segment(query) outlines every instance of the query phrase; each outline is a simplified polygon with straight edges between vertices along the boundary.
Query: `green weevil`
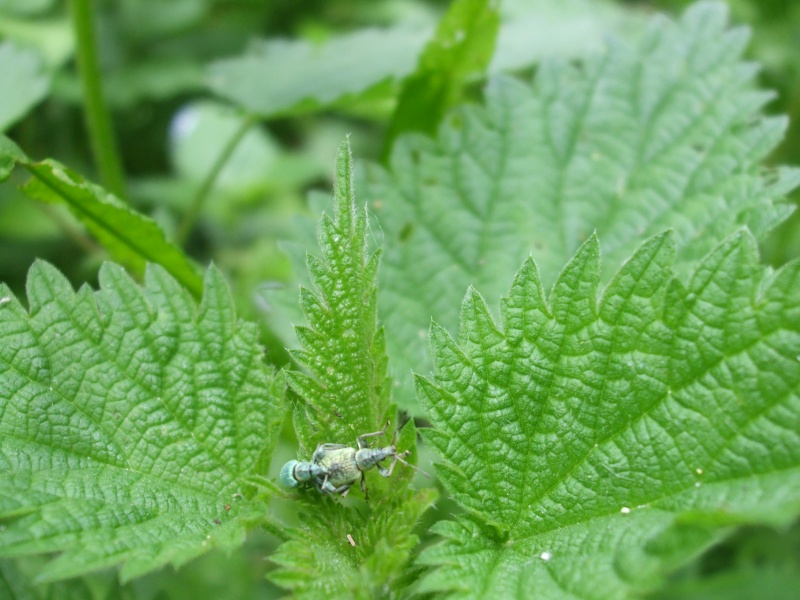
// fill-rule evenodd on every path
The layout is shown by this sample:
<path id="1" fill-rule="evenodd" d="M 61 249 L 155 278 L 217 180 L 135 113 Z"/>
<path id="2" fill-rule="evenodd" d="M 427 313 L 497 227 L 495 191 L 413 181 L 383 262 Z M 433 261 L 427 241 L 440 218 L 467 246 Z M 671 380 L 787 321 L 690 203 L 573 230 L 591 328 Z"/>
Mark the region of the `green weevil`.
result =
<path id="1" fill-rule="evenodd" d="M 389 425 L 388 420 L 382 431 L 360 435 L 357 439 L 357 449 L 341 444 L 320 444 L 313 454 L 310 462 L 300 461 L 290 461 L 281 469 L 281 482 L 288 487 L 294 487 L 310 481 L 318 491 L 324 494 L 340 494 L 345 497 L 354 483 L 360 479 L 361 490 L 368 499 L 364 472 L 376 466 L 383 477 L 390 477 L 397 461 L 422 472 L 423 471 L 403 460 L 411 451 L 397 453 L 393 439 L 391 445 L 380 448 L 370 448 L 366 439 L 384 435 Z M 391 457 L 391 463 L 388 468 L 382 467 L 379 463 Z"/>
<path id="2" fill-rule="evenodd" d="M 315 487 L 323 494 L 340 494 L 345 497 L 354 483 L 359 479 L 362 492 L 368 499 L 364 472 L 374 467 L 378 467 L 378 472 L 384 477 L 390 477 L 398 461 L 410 467 L 418 469 L 403 459 L 410 454 L 410 450 L 398 454 L 394 444 L 394 436 L 391 445 L 380 448 L 370 448 L 366 439 L 384 435 L 389 425 L 388 421 L 381 431 L 361 435 L 357 439 L 357 449 L 340 444 L 321 444 L 313 453 L 311 463 L 322 468 L 322 474 L 314 480 Z M 391 462 L 388 468 L 382 467 L 379 463 L 391 457 Z"/>

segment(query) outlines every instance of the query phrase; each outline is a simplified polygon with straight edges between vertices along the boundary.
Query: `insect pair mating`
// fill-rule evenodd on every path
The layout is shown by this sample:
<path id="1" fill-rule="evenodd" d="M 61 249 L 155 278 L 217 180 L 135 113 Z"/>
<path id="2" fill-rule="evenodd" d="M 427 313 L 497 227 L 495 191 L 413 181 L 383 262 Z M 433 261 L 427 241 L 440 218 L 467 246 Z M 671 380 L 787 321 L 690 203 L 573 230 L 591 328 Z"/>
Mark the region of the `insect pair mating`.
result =
<path id="1" fill-rule="evenodd" d="M 311 485 L 324 494 L 340 494 L 344 498 L 354 483 L 360 478 L 360 485 L 366 500 L 367 494 L 364 472 L 374 467 L 378 467 L 378 472 L 384 477 L 390 477 L 397 462 L 425 473 L 404 460 L 410 451 L 397 453 L 395 446 L 396 430 L 391 445 L 380 448 L 370 448 L 366 439 L 384 435 L 389 425 L 388 420 L 382 431 L 360 435 L 357 439 L 357 449 L 341 444 L 320 444 L 312 455 L 311 461 L 303 461 L 291 460 L 282 467 L 280 474 L 280 482 L 286 487 L 292 488 L 304 485 Z M 387 469 L 379 464 L 390 457 L 392 461 Z"/>

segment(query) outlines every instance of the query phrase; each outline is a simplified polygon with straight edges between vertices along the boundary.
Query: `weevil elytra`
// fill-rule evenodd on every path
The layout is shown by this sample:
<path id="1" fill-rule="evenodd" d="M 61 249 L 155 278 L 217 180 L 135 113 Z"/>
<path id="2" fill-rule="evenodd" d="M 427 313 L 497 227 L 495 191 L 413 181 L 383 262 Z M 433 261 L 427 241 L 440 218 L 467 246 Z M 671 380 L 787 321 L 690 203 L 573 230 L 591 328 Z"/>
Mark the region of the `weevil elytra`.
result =
<path id="1" fill-rule="evenodd" d="M 288 461 L 281 470 L 281 482 L 288 487 L 293 487 L 310 482 L 319 491 L 324 494 L 340 494 L 345 497 L 354 483 L 360 479 L 360 487 L 368 499 L 364 472 L 374 467 L 378 467 L 378 472 L 384 477 L 390 477 L 398 461 L 414 469 L 423 471 L 403 460 L 411 451 L 397 453 L 394 443 L 395 434 L 390 445 L 382 448 L 370 448 L 366 439 L 384 435 L 389 425 L 388 421 L 381 431 L 361 435 L 357 439 L 357 449 L 341 444 L 320 444 L 313 454 L 310 462 L 302 461 Z M 392 458 L 388 468 L 381 466 L 380 462 Z"/>

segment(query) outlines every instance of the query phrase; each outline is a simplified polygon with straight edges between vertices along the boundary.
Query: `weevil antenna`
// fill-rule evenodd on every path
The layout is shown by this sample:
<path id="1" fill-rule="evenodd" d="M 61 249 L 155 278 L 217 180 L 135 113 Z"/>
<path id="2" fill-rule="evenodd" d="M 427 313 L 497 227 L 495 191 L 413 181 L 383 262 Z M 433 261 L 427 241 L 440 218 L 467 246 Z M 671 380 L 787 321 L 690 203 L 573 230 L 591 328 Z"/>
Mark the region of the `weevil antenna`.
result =
<path id="1" fill-rule="evenodd" d="M 402 458 L 400 454 L 394 454 L 394 460 L 399 461 L 408 467 L 409 467 L 418 471 L 428 478 L 430 479 L 432 477 L 420 468 L 416 466 L 409 463 Z M 404 454 L 408 453 L 410 451 L 406 451 Z"/>

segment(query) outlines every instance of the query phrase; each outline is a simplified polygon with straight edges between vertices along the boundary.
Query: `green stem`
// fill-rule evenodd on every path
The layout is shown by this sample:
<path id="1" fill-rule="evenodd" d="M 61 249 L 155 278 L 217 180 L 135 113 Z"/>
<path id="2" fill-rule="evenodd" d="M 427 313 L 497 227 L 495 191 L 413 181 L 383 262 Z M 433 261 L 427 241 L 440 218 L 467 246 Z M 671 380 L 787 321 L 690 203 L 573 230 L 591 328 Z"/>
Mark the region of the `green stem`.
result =
<path id="1" fill-rule="evenodd" d="M 103 185 L 111 192 L 121 198 L 125 196 L 124 187 L 124 178 L 118 151 L 113 134 L 110 115 L 103 95 L 101 76 L 98 64 L 93 22 L 92 0 L 71 0 L 70 4 L 73 28 L 76 38 L 77 64 L 82 86 L 86 122 L 93 154 Z"/>
<path id="2" fill-rule="evenodd" d="M 251 115 L 244 118 L 240 126 L 229 139 L 217 158 L 194 197 L 177 230 L 176 241 L 179 245 L 183 245 L 186 239 L 193 228 L 205 202 L 214 185 L 219 174 L 238 145 L 255 121 L 255 117 Z"/>

